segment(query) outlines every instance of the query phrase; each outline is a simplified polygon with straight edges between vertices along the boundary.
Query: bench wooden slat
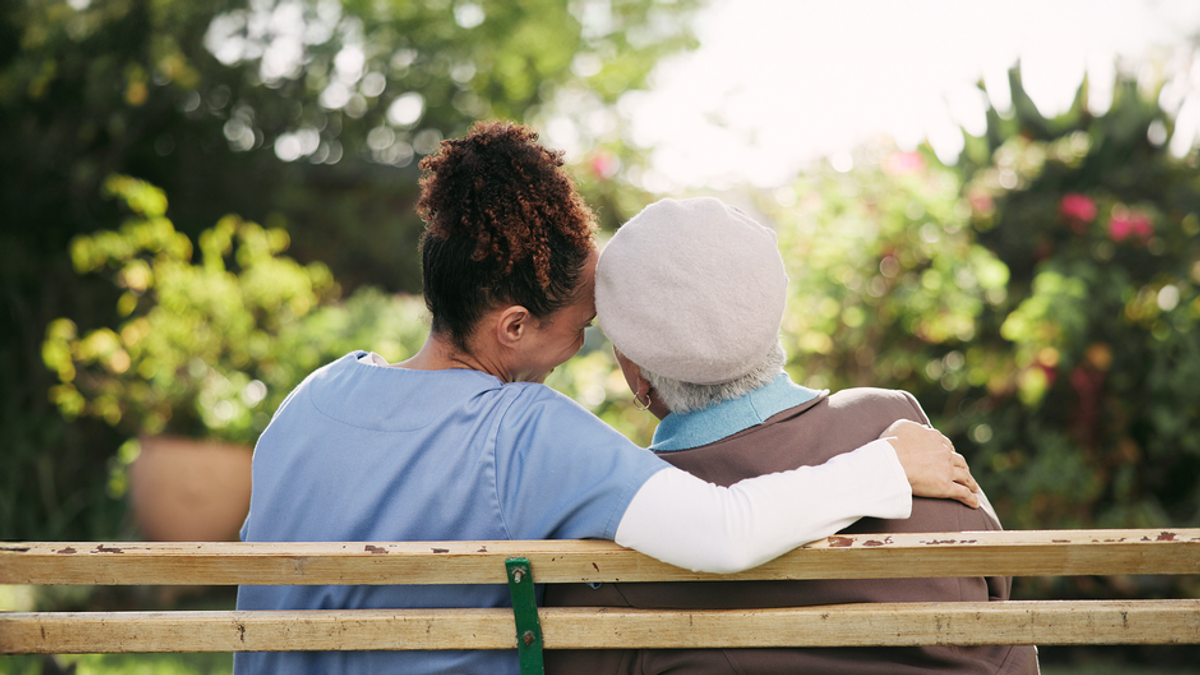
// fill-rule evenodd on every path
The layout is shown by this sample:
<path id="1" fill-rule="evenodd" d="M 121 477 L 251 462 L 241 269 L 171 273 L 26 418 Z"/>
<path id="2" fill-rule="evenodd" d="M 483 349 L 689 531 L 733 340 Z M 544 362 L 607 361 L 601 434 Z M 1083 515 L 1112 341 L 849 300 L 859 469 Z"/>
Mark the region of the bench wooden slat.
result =
<path id="1" fill-rule="evenodd" d="M 597 582 L 928 577 L 1001 575 L 1018 576 L 1148 574 L 1200 574 L 1200 528 L 1163 530 L 1128 530 L 1024 531 L 835 536 L 812 543 L 757 568 L 725 577 L 686 571 L 604 541 L 281 543 L 14 543 L 0 544 L 0 584 L 181 585 L 377 584 L 506 583 L 503 560 L 517 555 L 530 558 L 538 582 Z"/>
<path id="2" fill-rule="evenodd" d="M 546 648 L 661 648 L 961 645 L 1003 644 L 1074 645 L 1200 643 L 1200 600 L 1138 600 L 1130 601 L 1022 601 L 979 603 L 904 603 L 780 609 L 664 611 L 581 608 L 551 608 L 540 610 Z M 516 644 L 511 609 L 444 609 L 440 610 L 360 610 L 344 611 L 37 613 L 0 614 L 0 653 L 230 652 L 235 651 L 455 649 L 514 649 Z"/>

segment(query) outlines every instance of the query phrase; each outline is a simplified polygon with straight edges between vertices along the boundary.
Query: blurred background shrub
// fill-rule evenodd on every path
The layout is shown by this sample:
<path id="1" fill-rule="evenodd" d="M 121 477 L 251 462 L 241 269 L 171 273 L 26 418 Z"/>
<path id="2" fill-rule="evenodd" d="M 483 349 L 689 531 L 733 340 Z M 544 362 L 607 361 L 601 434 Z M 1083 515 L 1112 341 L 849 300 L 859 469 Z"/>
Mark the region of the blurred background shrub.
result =
<path id="1" fill-rule="evenodd" d="M 937 426 L 965 453 L 1009 528 L 1160 527 L 1200 525 L 1200 387 L 1200 332 L 1200 176 L 1194 155 L 1180 160 L 1166 152 L 1172 122 L 1134 82 L 1121 79 L 1111 109 L 1099 116 L 1086 111 L 1084 86 L 1069 114 L 1047 121 L 1030 105 L 1020 105 L 1010 120 L 991 112 L 986 136 L 966 138 L 968 150 L 958 166 L 944 167 L 928 149 L 903 153 L 890 146 L 860 148 L 849 171 L 817 166 L 768 196 L 731 195 L 776 227 L 792 284 L 783 329 L 792 377 L 811 387 L 887 386 L 913 391 Z M 629 417 L 627 389 L 602 349 L 570 362 L 552 381 L 635 438 L 647 442 L 653 427 L 643 416 Z M 1016 101 L 1024 97 L 1018 70 L 1010 80 Z"/>
<path id="2" fill-rule="evenodd" d="M 535 122 L 549 105 L 570 106 L 579 121 L 577 140 L 600 153 L 593 177 L 584 181 L 606 224 L 615 225 L 638 192 L 615 177 L 640 159 L 619 143 L 600 147 L 591 119 L 616 120 L 611 110 L 623 93 L 642 87 L 658 58 L 693 44 L 689 19 L 698 0 L 660 0 L 400 3 L 325 0 L 94 2 L 83 0 L 31 0 L 0 5 L 0 123 L 6 146 L 0 157 L 0 284 L 0 312 L 7 330 L 0 331 L 0 487 L 0 539 L 109 539 L 121 532 L 125 504 L 109 495 L 102 478 L 136 420 L 249 437 L 291 382 L 343 347 L 366 347 L 364 319 L 383 332 L 420 322 L 404 295 L 419 292 L 416 164 L 445 137 L 460 135 L 477 118 L 500 116 Z M 70 243 L 121 238 L 120 224 L 130 213 L 126 200 L 105 195 L 105 183 L 114 175 L 130 176 L 162 190 L 170 199 L 169 215 L 137 216 L 156 221 L 165 241 L 189 241 L 200 249 L 189 273 L 215 284 L 211 320 L 194 325 L 197 335 L 214 332 L 220 311 L 248 326 L 248 314 L 227 301 L 242 292 L 204 269 L 202 231 L 234 227 L 233 239 L 260 230 L 272 246 L 288 241 L 287 253 L 303 270 L 318 262 L 329 270 L 346 300 L 322 286 L 304 319 L 255 317 L 254 331 L 277 331 L 275 346 L 296 348 L 281 362 L 255 356 L 245 364 L 230 350 L 225 364 L 249 378 L 218 387 L 233 413 L 222 427 L 220 417 L 230 409 L 150 403 L 166 394 L 161 380 L 145 379 L 141 409 L 75 397 L 85 378 L 117 378 L 98 359 L 71 381 L 61 379 L 72 337 L 93 336 L 87 346 L 117 356 L 125 316 L 112 307 L 150 311 L 148 296 L 129 289 L 113 273 L 77 274 Z M 251 414 L 240 394 L 256 380 L 268 389 Z M 173 368 L 172 386 L 201 386 L 203 367 L 196 377 Z M 381 351 L 401 355 L 404 333 L 379 343 Z M 191 260 L 173 248 L 175 270 Z M 141 253 L 141 270 L 159 254 Z M 51 369 L 42 358 L 47 336 L 49 343 Z M 138 387 L 125 370 L 124 391 Z M 170 235 L 156 219 L 169 217 Z"/>
<path id="3" fill-rule="evenodd" d="M 263 383 L 291 353 L 280 350 L 280 333 L 339 296 L 329 268 L 319 262 L 303 266 L 280 254 L 289 244 L 284 229 L 265 229 L 230 215 L 200 235 L 198 257 L 193 263 L 193 243 L 166 219 L 167 200 L 161 190 L 131 178 L 114 176 L 105 186 L 135 214 L 116 229 L 73 238 L 70 251 L 77 272 L 107 275 L 120 292 L 115 313 L 122 320 L 115 329 L 100 327 L 81 335 L 69 317 L 50 322 L 42 352 L 46 365 L 57 373 L 60 383 L 51 389 L 51 398 L 68 421 L 84 416 L 98 418 L 130 435 L 168 433 L 252 443 L 270 418 L 257 409 L 271 393 L 277 405 L 279 396 Z M 282 386 L 298 384 L 290 367 Z"/>
<path id="4" fill-rule="evenodd" d="M 699 0 L 376 3 L 297 0 L 114 2 L 31 0 L 0 8 L 0 205 L 6 220 L 0 231 L 0 308 L 8 328 L 0 336 L 0 540 L 101 540 L 131 536 L 120 477 L 131 458 L 128 439 L 158 430 L 252 442 L 289 390 L 315 368 L 354 349 L 373 349 L 394 363 L 414 353 L 426 334 L 416 243 L 421 224 L 414 213 L 419 159 L 477 119 L 502 116 L 539 125 L 553 114 L 575 125 L 569 136 L 587 151 L 571 170 L 607 233 L 657 197 L 636 186 L 648 152 L 628 144 L 619 97 L 642 87 L 660 59 L 695 44 L 689 25 Z M 968 460 L 1009 528 L 1200 526 L 1200 292 L 1200 170 L 1196 150 L 1179 159 L 1167 150 L 1176 128 L 1152 79 L 1118 75 L 1111 108 L 1090 111 L 1085 81 L 1070 112 L 1049 120 L 1038 113 L 1014 68 L 1010 78 L 1012 111 L 989 109 L 986 132 L 970 136 L 956 166 L 943 166 L 927 146 L 907 153 L 885 144 L 858 148 L 852 166 L 816 164 L 770 194 L 746 188 L 720 195 L 776 228 L 792 282 L 783 335 L 794 379 L 813 387 L 883 386 L 910 389 Z M 583 351 L 548 381 L 645 446 L 655 420 L 636 410 L 602 333 L 591 331 Z M 1075 578 L 1019 581 L 1024 597 L 1076 597 L 1123 592 L 1200 596 L 1194 579 Z"/>
<path id="5" fill-rule="evenodd" d="M 318 261 L 303 266 L 283 254 L 290 242 L 284 229 L 266 229 L 230 215 L 199 235 L 199 258 L 193 261 L 193 243 L 166 219 L 167 199 L 162 190 L 136 179 L 114 175 L 105 190 L 122 201 L 133 215 L 119 227 L 73 238 L 70 253 L 79 274 L 101 273 L 122 290 L 114 311 L 121 321 L 115 328 L 101 327 L 80 335 L 73 320 L 59 317 L 48 324 L 42 352 L 45 365 L 59 376 L 48 394 L 68 423 L 81 417 L 101 420 L 132 440 L 159 433 L 252 445 L 289 392 L 316 368 L 355 349 L 372 350 L 395 362 L 415 354 L 427 334 L 423 301 L 411 295 L 388 295 L 373 287 L 362 287 L 344 301 L 327 267 Z M 125 494 L 129 464 L 137 457 L 137 446 L 127 441 L 109 464 L 108 497 L 120 500 Z"/>
<path id="6" fill-rule="evenodd" d="M 415 246 L 421 225 L 412 212 L 419 158 L 481 117 L 506 116 L 535 123 L 550 105 L 577 121 L 576 141 L 593 149 L 572 171 L 608 231 L 655 198 L 624 180 L 645 157 L 619 140 L 618 96 L 641 86 L 659 58 L 689 46 L 693 2 L 538 3 L 71 3 L 37 0 L 0 13 L 0 123 L 10 144 L 0 161 L 0 205 L 13 225 L 0 231 L 1 304 L 14 329 L 0 335 L 0 422 L 6 430 L 0 475 L 0 539 L 106 539 L 121 532 L 125 504 L 107 488 L 108 469 L 127 437 L 161 428 L 251 441 L 288 390 L 317 366 L 354 348 L 374 349 L 393 361 L 407 357 L 425 334 Z M 816 165 L 769 195 L 746 190 L 724 195 L 775 227 L 794 283 L 784 330 L 792 375 L 812 387 L 883 386 L 910 389 L 966 456 L 1009 527 L 1193 526 L 1200 522 L 1199 337 L 1193 326 L 1200 314 L 1200 173 L 1195 152 L 1179 160 L 1165 149 L 1175 129 L 1153 86 L 1119 75 L 1110 109 L 1088 111 L 1085 81 L 1070 112 L 1047 120 L 1035 108 L 1012 71 L 1012 114 L 990 110 L 985 134 L 969 136 L 957 166 L 942 166 L 928 147 L 905 153 L 885 145 L 859 148 L 851 168 Z M 644 445 L 654 420 L 635 411 L 600 334 L 549 380 Z"/>
<path id="7" fill-rule="evenodd" d="M 991 112 L 987 136 L 967 139 L 967 152 L 957 167 L 942 167 L 931 152 L 901 153 L 885 148 L 863 149 L 848 174 L 828 168 L 805 176 L 759 205 L 777 224 L 794 285 L 786 327 L 793 375 L 813 387 L 886 386 L 914 391 L 936 425 L 962 450 L 1009 528 L 1150 527 L 1200 525 L 1200 388 L 1200 335 L 1194 328 L 1200 313 L 1200 183 L 1194 155 L 1179 161 L 1165 150 L 1172 122 L 1133 81 L 1120 80 L 1111 110 L 1095 117 L 1085 109 L 1083 86 L 1072 110 L 1058 119 L 1044 120 L 1031 105 L 1019 105 L 1010 120 Z M 1063 596 L 1127 593 L 1138 585 L 1128 579 L 1020 579 L 1025 594 Z M 1179 579 L 1173 592 L 1142 579 L 1142 591 L 1198 594 L 1195 580 Z M 1024 96 L 1018 70 L 1010 80 L 1017 102 Z"/>

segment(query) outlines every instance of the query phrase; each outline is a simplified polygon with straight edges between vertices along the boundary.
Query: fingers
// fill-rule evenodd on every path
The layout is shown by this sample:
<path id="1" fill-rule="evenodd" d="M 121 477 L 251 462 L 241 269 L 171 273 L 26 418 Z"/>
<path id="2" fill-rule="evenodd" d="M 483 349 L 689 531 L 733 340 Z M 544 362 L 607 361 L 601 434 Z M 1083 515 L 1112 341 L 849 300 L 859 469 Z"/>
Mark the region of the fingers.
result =
<path id="1" fill-rule="evenodd" d="M 936 429 L 931 430 L 939 436 L 943 446 L 950 451 L 950 459 L 952 478 L 953 482 L 963 486 L 972 492 L 979 492 L 980 488 L 970 472 L 969 466 L 963 456 L 956 451 L 953 444 L 946 436 Z M 974 507 L 978 507 L 978 499 L 975 499 Z"/>
<path id="2" fill-rule="evenodd" d="M 976 493 L 980 490 L 965 459 L 955 451 L 953 443 L 936 429 L 908 420 L 901 420 L 891 424 L 881 437 L 886 437 L 896 450 L 897 457 L 904 468 L 915 496 L 955 499 L 973 508 L 978 508 L 980 500 Z"/>
<path id="3" fill-rule="evenodd" d="M 931 483 L 924 485 L 918 491 L 918 486 L 914 485 L 914 495 L 929 497 L 954 499 L 972 508 L 979 508 L 980 500 L 979 495 L 980 489 L 961 456 L 955 454 L 952 460 L 953 466 L 936 474 Z"/>
<path id="4" fill-rule="evenodd" d="M 965 459 L 957 453 L 952 453 L 951 459 L 953 478 L 954 482 L 964 486 L 973 492 L 979 492 L 980 488 L 970 472 L 969 467 Z"/>
<path id="5" fill-rule="evenodd" d="M 979 508 L 980 501 L 977 493 L 957 483 L 951 485 L 951 491 L 947 496 L 952 499 L 959 501 L 972 508 Z"/>

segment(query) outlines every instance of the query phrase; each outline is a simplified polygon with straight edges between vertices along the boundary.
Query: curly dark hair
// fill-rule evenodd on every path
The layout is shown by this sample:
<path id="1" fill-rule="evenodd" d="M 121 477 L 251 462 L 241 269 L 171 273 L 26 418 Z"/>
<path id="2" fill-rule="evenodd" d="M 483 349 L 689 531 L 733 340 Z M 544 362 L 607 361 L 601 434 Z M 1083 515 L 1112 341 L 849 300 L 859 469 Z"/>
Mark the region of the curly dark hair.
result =
<path id="1" fill-rule="evenodd" d="M 594 246 L 594 216 L 563 169 L 562 152 L 549 150 L 538 143 L 538 134 L 527 126 L 505 121 L 483 121 L 475 123 L 465 137 L 443 141 L 437 153 L 422 160 L 421 194 L 416 209 L 427 225 L 421 241 L 425 302 L 433 318 L 432 331 L 449 337 L 457 348 L 469 353 L 466 342 L 484 313 L 502 304 L 518 304 L 542 320 L 572 301 L 578 288 L 584 266 Z"/>

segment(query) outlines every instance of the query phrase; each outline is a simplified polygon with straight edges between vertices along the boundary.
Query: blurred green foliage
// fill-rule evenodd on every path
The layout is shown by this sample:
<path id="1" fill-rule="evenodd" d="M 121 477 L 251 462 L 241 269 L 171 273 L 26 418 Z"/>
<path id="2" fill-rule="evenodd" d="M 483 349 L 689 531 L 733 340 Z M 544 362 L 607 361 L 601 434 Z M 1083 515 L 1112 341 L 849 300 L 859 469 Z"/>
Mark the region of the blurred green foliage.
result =
<path id="1" fill-rule="evenodd" d="M 106 328 L 118 337 L 122 316 L 111 308 L 137 294 L 111 281 L 111 273 L 78 275 L 69 251 L 74 237 L 117 228 L 126 215 L 121 201 L 102 197 L 104 182 L 112 175 L 134 176 L 170 194 L 170 226 L 193 242 L 232 212 L 266 232 L 287 231 L 290 255 L 303 266 L 322 261 L 347 293 L 365 284 L 379 289 L 320 310 L 305 325 L 327 322 L 343 331 L 335 345 L 310 349 L 275 372 L 307 368 L 357 330 L 344 324 L 377 309 L 391 317 L 392 293 L 419 292 L 417 241 L 421 223 L 413 212 L 419 161 L 443 137 L 459 135 L 477 118 L 499 116 L 536 122 L 563 97 L 571 97 L 582 148 L 602 140 L 582 119 L 605 113 L 625 91 L 642 87 L 657 58 L 692 44 L 689 20 L 700 0 L 403 2 L 399 0 L 197 0 L 31 0 L 0 4 L 0 123 L 6 146 L 0 157 L 0 285 L 0 316 L 11 329 L 0 332 L 0 428 L 0 539 L 102 539 L 118 535 L 124 504 L 107 496 L 102 479 L 129 431 L 86 416 L 67 424 L 48 392 L 63 381 L 43 364 L 42 344 L 51 320 L 68 318 L 77 337 Z M 629 188 L 605 173 L 600 187 L 611 192 Z M 256 411 L 269 409 L 275 384 L 258 374 L 271 391 Z M 281 325 L 279 340 L 303 341 Z M 631 152 L 618 160 L 625 167 L 638 161 Z M 608 210 L 608 223 L 622 217 Z"/>
<path id="2" fill-rule="evenodd" d="M 1196 525 L 1200 520 L 1200 430 L 1194 425 L 1200 411 L 1200 391 L 1193 385 L 1200 374 L 1200 335 L 1194 329 L 1200 314 L 1200 184 L 1195 151 L 1179 160 L 1166 149 L 1174 123 L 1157 104 L 1158 91 L 1140 91 L 1135 80 L 1118 80 L 1111 109 L 1094 117 L 1084 107 L 1086 87 L 1081 88 L 1072 112 L 1056 120 L 1044 120 L 1022 106 L 1009 121 L 993 115 L 987 141 L 992 161 L 969 166 L 965 194 L 973 206 L 971 220 L 979 242 L 995 252 L 1012 272 L 1006 299 L 982 318 L 989 329 L 973 348 L 1007 358 L 996 363 L 1010 378 L 963 407 L 964 426 L 979 440 L 980 456 L 997 478 L 998 489 L 1010 494 L 1014 525 L 1037 523 L 1060 526 L 1141 527 Z M 980 425 L 987 425 L 991 439 L 979 438 Z M 1013 73 L 1014 92 L 1020 93 L 1019 77 Z"/>
<path id="3" fill-rule="evenodd" d="M 641 86 L 657 58 L 690 44 L 691 2 L 261 2 L 64 2 L 36 0 L 0 11 L 0 119 L 10 146 L 0 159 L 0 198 L 11 226 L 0 231 L 1 307 L 14 329 L 0 336 L 0 415 L 5 434 L 0 481 L 0 538 L 99 539 L 116 534 L 123 509 L 107 477 L 127 461 L 116 450 L 130 436 L 159 429 L 251 440 L 292 386 L 321 364 L 354 348 L 374 349 L 393 362 L 412 354 L 425 332 L 417 291 L 415 163 L 443 137 L 459 134 L 477 117 L 500 115 L 540 121 L 553 107 L 576 122 L 578 144 L 592 149 L 574 171 L 605 226 L 615 227 L 650 199 L 625 179 L 642 157 L 623 142 L 611 106 L 622 92 Z M 1086 82 L 1069 114 L 1042 118 L 1013 73 L 1011 112 L 990 110 L 986 134 L 970 138 L 958 167 L 941 166 L 930 151 L 862 148 L 851 171 L 813 170 L 757 204 L 764 219 L 775 223 L 794 285 L 783 332 L 795 379 L 815 387 L 888 386 L 911 390 L 969 460 L 1009 527 L 1182 527 L 1200 522 L 1200 388 L 1200 292 L 1200 176 L 1195 153 L 1179 160 L 1166 151 L 1174 123 L 1151 92 L 1122 77 L 1107 112 L 1086 110 Z M 600 334 L 549 380 L 644 445 L 655 421 L 636 410 Z"/>
<path id="4" fill-rule="evenodd" d="M 987 136 L 967 139 L 967 151 L 958 167 L 944 167 L 927 148 L 909 154 L 885 148 L 859 150 L 853 171 L 815 170 L 759 204 L 777 226 L 793 284 L 784 329 L 793 376 L 814 387 L 883 386 L 912 390 L 940 429 L 953 438 L 1009 528 L 1142 527 L 1196 526 L 1200 521 L 1200 390 L 1195 386 L 1200 370 L 1200 172 L 1195 151 L 1180 160 L 1166 150 L 1172 122 L 1156 103 L 1157 91 L 1139 92 L 1136 82 L 1120 79 L 1111 109 L 1095 116 L 1083 108 L 1084 88 L 1070 114 L 1046 121 L 1028 104 L 1006 118 L 992 111 Z M 1136 585 L 1129 579 L 1029 581 L 1054 595 L 1126 592 Z M 1014 101 L 1024 98 L 1018 70 L 1011 77 Z M 1180 579 L 1185 589 L 1151 591 L 1200 593 L 1193 580 Z"/>
<path id="5" fill-rule="evenodd" d="M 1155 103 L 1156 95 L 1121 79 L 1110 111 L 1092 115 L 1081 102 L 1060 119 L 1044 120 L 1023 96 L 1019 73 L 1013 72 L 1013 114 L 990 113 L 987 134 L 968 138 L 960 165 L 944 167 L 926 147 L 912 153 L 877 147 L 859 149 L 851 172 L 819 167 L 756 203 L 764 220 L 775 224 L 792 283 L 783 331 L 793 377 L 812 387 L 886 386 L 911 390 L 964 454 L 1009 528 L 1195 526 L 1200 519 L 1200 388 L 1200 332 L 1200 173 L 1195 152 L 1180 160 L 1166 150 L 1173 122 Z M 195 238 L 176 230 L 163 192 L 141 181 L 119 177 L 107 184 L 116 201 L 112 221 L 128 216 L 119 229 L 76 236 L 67 247 L 76 272 L 108 280 L 107 311 L 90 327 L 67 314 L 45 323 L 40 355 L 58 379 L 52 395 L 61 412 L 117 425 L 125 435 L 186 421 L 193 432 L 251 439 L 290 389 L 316 367 L 353 349 L 371 349 L 396 362 L 416 351 L 426 331 L 420 300 L 363 285 L 344 299 L 326 266 L 283 257 L 291 237 L 283 230 L 225 216 Z M 111 487 L 128 458 L 107 450 L 108 471 L 76 480 L 65 498 L 54 492 L 58 457 L 4 458 L 14 466 L 35 466 L 35 480 L 23 484 L 9 472 L 0 512 L 15 524 L 28 494 L 43 511 L 17 525 L 48 539 L 73 531 L 109 533 L 120 506 Z M 656 421 L 637 410 L 602 335 L 592 330 L 580 355 L 555 371 L 549 381 L 641 444 L 648 444 Z M 1083 578 L 1021 581 L 1026 596 L 1197 595 L 1195 579 Z M 619 213 L 635 212 L 646 196 L 622 188 L 599 152 L 580 177 L 590 194 Z M 78 423 L 55 433 L 78 433 Z"/>
<path id="6" fill-rule="evenodd" d="M 33 0 L 0 11 L 0 120 L 12 134 L 12 146 L 0 162 L 6 200 L 18 222 L 50 223 L 50 250 L 58 250 L 69 235 L 104 227 L 112 212 L 96 199 L 101 184 L 111 173 L 131 174 L 163 188 L 172 196 L 173 219 L 180 230 L 193 236 L 228 212 L 262 223 L 279 215 L 288 221 L 297 258 L 325 260 L 347 288 L 366 281 L 393 290 L 419 291 L 414 250 L 420 224 L 410 208 L 415 197 L 417 162 L 444 137 L 459 135 L 476 119 L 498 117 L 532 121 L 561 96 L 574 97 L 580 115 L 604 112 L 624 92 L 642 87 L 652 66 L 662 56 L 692 44 L 689 21 L 697 0 L 592 2 L 558 0 L 451 2 L 320 0 L 105 2 Z M 596 136 L 581 122 L 576 131 L 586 148 Z"/>
<path id="7" fill-rule="evenodd" d="M 1111 109 L 1096 116 L 1083 109 L 1084 88 L 1071 112 L 1056 120 L 1044 120 L 1026 99 L 1017 70 L 1011 79 L 1014 101 L 1027 101 L 1006 118 L 992 111 L 986 136 L 966 137 L 967 150 L 958 166 L 942 166 L 928 148 L 906 153 L 887 147 L 860 148 L 850 172 L 818 167 L 756 203 L 765 221 L 775 223 L 792 284 L 782 331 L 793 378 L 812 387 L 886 386 L 914 391 L 937 426 L 955 440 L 1010 528 L 1137 527 L 1195 526 L 1200 520 L 1200 391 L 1194 384 L 1200 376 L 1200 182 L 1196 153 L 1177 159 L 1166 150 L 1172 121 L 1156 104 L 1157 91 L 1140 92 L 1135 82 L 1120 79 Z M 588 405 L 602 389 L 610 395 L 592 406 L 599 415 L 644 443 L 653 431 L 648 414 L 633 415 L 620 374 L 604 376 L 612 360 L 602 350 L 568 364 L 554 382 Z M 1167 131 L 1152 142 L 1154 124 Z"/>
<path id="8" fill-rule="evenodd" d="M 249 443 L 267 425 L 267 414 L 255 410 L 269 393 L 261 377 L 267 377 L 280 357 L 279 334 L 337 295 L 337 288 L 327 267 L 319 262 L 303 266 L 280 254 L 289 244 L 285 230 L 265 229 L 230 215 L 199 236 L 199 260 L 193 263 L 193 243 L 165 218 L 167 203 L 162 191 L 132 178 L 115 176 L 106 183 L 107 190 L 122 199 L 135 214 L 116 231 L 106 230 L 71 240 L 71 255 L 78 273 L 102 272 L 121 290 L 115 309 L 122 322 L 114 329 L 103 326 L 81 335 L 70 318 L 58 318 L 49 323 L 42 358 L 60 379 L 49 395 L 69 422 L 82 415 L 98 418 L 128 434 L 172 433 Z"/>
<path id="9" fill-rule="evenodd" d="M 416 163 L 442 138 L 461 134 L 474 119 L 501 116 L 536 123 L 565 119 L 583 151 L 573 172 L 605 228 L 613 229 L 653 198 L 632 185 L 647 150 L 631 147 L 613 106 L 624 92 L 642 87 L 658 59 L 693 44 L 689 20 L 702 0 L 371 1 L 359 0 L 30 0 L 0 5 L 0 210 L 0 313 L 10 330 L 0 331 L 0 539 L 95 540 L 125 535 L 122 475 L 133 454 L 127 439 L 156 428 L 251 441 L 289 390 L 318 366 L 353 349 L 374 349 L 390 361 L 404 360 L 426 334 L 417 260 Z M 863 148 L 850 172 L 814 169 L 757 204 L 764 219 L 776 224 L 793 283 L 784 336 L 796 380 L 818 387 L 887 386 L 911 390 L 965 455 L 1009 527 L 1194 527 L 1200 520 L 1200 333 L 1200 173 L 1195 152 L 1180 160 L 1166 152 L 1174 124 L 1152 91 L 1122 77 L 1110 111 L 1088 111 L 1085 82 L 1072 111 L 1056 119 L 1042 118 L 1013 73 L 1011 112 L 990 110 L 986 134 L 970 138 L 958 167 L 942 167 L 931 152 Z M 602 335 L 593 330 L 582 354 L 554 372 L 549 381 L 640 443 L 648 444 L 656 421 L 636 409 Z M 1080 578 L 1028 590 L 1043 595 L 1113 594 L 1158 581 Z M 144 671 L 143 660 L 81 656 L 79 671 Z M 209 672 L 165 657 L 151 669 Z"/>
<path id="10" fill-rule="evenodd" d="M 1111 109 L 1097 116 L 1083 108 L 1084 89 L 1071 112 L 1056 120 L 1043 119 L 1032 106 L 1018 106 L 1009 120 L 992 112 L 987 136 L 967 139 L 968 150 L 959 167 L 943 167 L 930 151 L 860 150 L 854 171 L 820 170 L 802 177 L 762 206 L 780 226 L 780 241 L 794 284 L 784 328 L 794 376 L 815 387 L 892 386 L 915 392 L 935 421 L 963 449 L 1010 527 L 1146 527 L 1195 525 L 1200 519 L 1200 432 L 1193 423 L 1200 411 L 1200 391 L 1190 384 L 1200 373 L 1200 337 L 1193 328 L 1200 315 L 1200 188 L 1195 153 L 1181 160 L 1168 154 L 1165 136 L 1152 143 L 1147 132 L 1156 123 L 1170 131 L 1170 121 L 1154 102 L 1157 92 L 1139 93 L 1135 82 L 1121 79 Z M 1014 100 L 1024 99 L 1018 70 L 1011 80 Z"/>
<path id="11" fill-rule="evenodd" d="M 100 654 L 49 656 L 0 656 L 0 671 L 10 675 L 44 675 L 48 673 L 65 673 L 70 672 L 74 675 L 227 675 L 232 673 L 232 655 L 220 653 L 201 653 L 197 654 Z"/>
<path id="12" fill-rule="evenodd" d="M 328 268 L 318 261 L 303 266 L 282 254 L 289 244 L 287 233 L 227 216 L 199 236 L 199 259 L 193 261 L 193 243 L 166 219 L 167 199 L 162 191 L 142 181 L 114 175 L 105 187 L 133 213 L 117 231 L 105 230 L 72 239 L 71 254 L 79 274 L 103 273 L 121 290 L 115 313 L 122 321 L 115 329 L 100 327 L 81 335 L 70 318 L 50 321 L 41 353 L 46 367 L 58 374 L 59 383 L 50 389 L 50 397 L 69 423 L 82 416 L 99 419 L 130 437 L 166 433 L 252 444 L 289 392 L 318 367 L 355 349 L 371 349 L 396 362 L 415 354 L 427 334 L 423 302 L 410 294 L 390 296 L 364 285 L 344 302 Z M 126 442 L 110 463 L 109 496 L 119 498 L 125 494 L 127 466 L 137 457 L 137 445 Z"/>

